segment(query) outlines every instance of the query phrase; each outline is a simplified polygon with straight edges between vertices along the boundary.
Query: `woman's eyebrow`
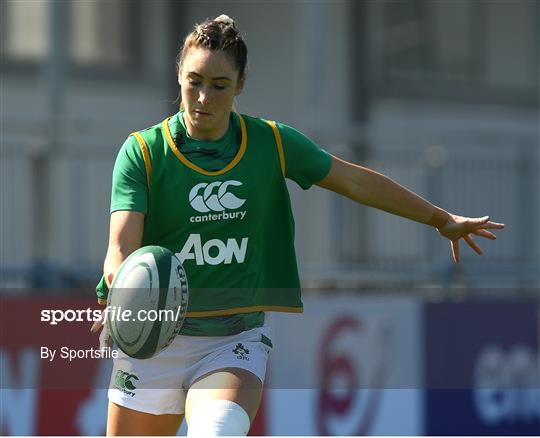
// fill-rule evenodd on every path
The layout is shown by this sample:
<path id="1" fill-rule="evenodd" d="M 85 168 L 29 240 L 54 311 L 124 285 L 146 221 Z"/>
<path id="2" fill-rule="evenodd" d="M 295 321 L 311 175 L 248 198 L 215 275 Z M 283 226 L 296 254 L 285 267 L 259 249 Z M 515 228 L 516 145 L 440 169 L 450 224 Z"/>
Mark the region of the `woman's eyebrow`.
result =
<path id="1" fill-rule="evenodd" d="M 232 81 L 229 77 L 223 76 L 219 76 L 221 77 L 213 77 L 212 80 L 225 80 Z M 188 72 L 188 75 L 193 75 L 198 77 L 203 78 L 203 76 L 195 72 L 190 72 L 192 71 Z"/>

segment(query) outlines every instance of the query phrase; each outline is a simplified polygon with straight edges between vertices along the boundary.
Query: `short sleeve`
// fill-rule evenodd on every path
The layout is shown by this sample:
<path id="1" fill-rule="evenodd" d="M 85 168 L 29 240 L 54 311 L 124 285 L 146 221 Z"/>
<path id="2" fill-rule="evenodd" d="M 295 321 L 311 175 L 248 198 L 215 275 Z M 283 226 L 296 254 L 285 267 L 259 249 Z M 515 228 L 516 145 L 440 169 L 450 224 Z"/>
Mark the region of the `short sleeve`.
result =
<path id="1" fill-rule="evenodd" d="M 315 183 L 326 177 L 330 169 L 332 161 L 331 155 L 321 147 L 305 135 L 291 127 L 280 123 L 277 123 L 282 139 L 285 161 L 285 176 L 290 179 L 294 180 L 297 184 L 305 190 Z"/>
<path id="2" fill-rule="evenodd" d="M 111 212 L 122 210 L 137 211 L 147 214 L 147 207 L 148 197 L 145 166 L 139 144 L 133 136 L 130 136 L 124 143 L 121 148 L 116 159 L 113 171 L 112 181 L 111 204 Z"/>

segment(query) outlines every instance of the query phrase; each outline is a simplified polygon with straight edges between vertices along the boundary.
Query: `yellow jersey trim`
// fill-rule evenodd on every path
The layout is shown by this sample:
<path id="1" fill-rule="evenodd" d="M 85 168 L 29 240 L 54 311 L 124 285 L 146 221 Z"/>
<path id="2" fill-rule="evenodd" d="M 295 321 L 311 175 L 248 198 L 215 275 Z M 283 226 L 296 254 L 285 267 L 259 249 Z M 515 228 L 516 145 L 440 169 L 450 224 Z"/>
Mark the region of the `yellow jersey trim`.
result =
<path id="1" fill-rule="evenodd" d="M 140 146 L 144 161 L 146 172 L 147 185 L 147 189 L 150 190 L 150 179 L 152 171 L 151 163 L 148 149 L 147 145 L 145 141 L 139 132 L 133 132 L 132 134 L 136 139 Z"/>
<path id="2" fill-rule="evenodd" d="M 107 299 L 98 298 L 98 304 L 102 305 L 106 305 L 108 301 L 107 300 Z"/>
<path id="3" fill-rule="evenodd" d="M 273 311 L 280 312 L 299 313 L 303 313 L 303 307 L 272 306 L 262 305 L 261 306 L 241 307 L 229 309 L 209 311 L 197 311 L 187 312 L 186 317 L 198 317 L 219 316 L 232 315 L 239 314 L 262 311 Z"/>
<path id="4" fill-rule="evenodd" d="M 242 138 L 240 147 L 234 159 L 226 166 L 221 170 L 212 172 L 204 169 L 190 162 L 180 151 L 175 144 L 170 131 L 168 123 L 170 117 L 166 119 L 162 122 L 162 128 L 170 148 L 180 161 L 185 165 L 195 171 L 204 175 L 211 176 L 216 176 L 224 174 L 234 168 L 242 158 L 247 148 L 247 132 L 244 120 L 240 114 L 236 113 L 239 118 Z"/>
<path id="5" fill-rule="evenodd" d="M 280 133 L 278 128 L 275 122 L 273 121 L 268 121 L 270 120 L 266 121 L 271 127 L 273 131 L 276 141 L 278 152 L 281 168 L 283 176 L 285 176 L 285 160 L 282 141 Z"/>

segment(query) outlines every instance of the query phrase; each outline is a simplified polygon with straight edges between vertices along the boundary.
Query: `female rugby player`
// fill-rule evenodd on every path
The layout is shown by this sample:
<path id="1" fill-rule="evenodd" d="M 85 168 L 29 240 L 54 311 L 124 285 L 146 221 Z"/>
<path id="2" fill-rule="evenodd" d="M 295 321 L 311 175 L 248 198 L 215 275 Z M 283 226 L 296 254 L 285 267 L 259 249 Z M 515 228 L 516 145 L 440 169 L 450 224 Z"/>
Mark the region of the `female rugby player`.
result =
<path id="1" fill-rule="evenodd" d="M 188 436 L 246 435 L 260 403 L 268 354 L 272 347 L 270 330 L 265 321 L 265 311 L 301 312 L 300 287 L 294 248 L 294 226 L 285 178 L 292 179 L 305 189 L 316 184 L 360 203 L 435 227 L 442 236 L 449 239 L 454 260 L 459 263 L 459 243 L 462 238 L 478 255 L 483 253 L 472 236 L 496 239 L 489 229 L 501 229 L 504 225 L 489 221 L 488 217 L 470 218 L 448 213 L 375 171 L 342 160 L 329 154 L 301 133 L 285 125 L 233 112 L 233 99 L 241 93 L 246 80 L 247 48 L 232 19 L 223 15 L 198 25 L 186 38 L 178 59 L 178 80 L 181 90 L 182 110 L 159 124 L 130 136 L 121 148 L 114 168 L 108 252 L 104 264 L 104 277 L 108 285 L 124 259 L 139 247 L 152 244 L 167 247 L 180 257 L 189 279 L 190 293 L 188 312 L 181 332 L 167 349 L 151 359 L 137 360 L 122 354 L 115 360 L 109 399 L 107 435 L 175 435 L 185 414 L 188 425 Z M 98 289 L 98 297 L 103 304 L 108 290 L 103 280 Z M 106 327 L 99 338 L 108 343 Z"/>

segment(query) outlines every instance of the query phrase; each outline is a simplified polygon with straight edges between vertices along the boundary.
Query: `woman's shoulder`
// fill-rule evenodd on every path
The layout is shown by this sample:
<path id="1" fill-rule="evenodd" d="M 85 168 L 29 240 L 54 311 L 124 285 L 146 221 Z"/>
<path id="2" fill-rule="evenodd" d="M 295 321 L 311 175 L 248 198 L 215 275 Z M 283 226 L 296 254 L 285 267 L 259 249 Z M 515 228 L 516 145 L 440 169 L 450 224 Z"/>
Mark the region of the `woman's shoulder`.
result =
<path id="1" fill-rule="evenodd" d="M 254 125 L 259 125 L 261 126 L 265 124 L 265 119 L 260 117 L 252 116 L 247 114 L 241 113 L 235 113 L 239 116 L 245 121 L 243 122 Z"/>
<path id="2" fill-rule="evenodd" d="M 142 142 L 148 147 L 150 151 L 154 150 L 157 146 L 159 148 L 161 147 L 165 137 L 171 133 L 169 125 L 173 123 L 178 119 L 176 114 L 166 118 L 160 122 L 142 129 L 131 132 L 126 141 L 128 147 L 133 147 L 140 148 Z"/>
<path id="3" fill-rule="evenodd" d="M 265 130 L 272 130 L 272 126 L 277 127 L 280 131 L 294 129 L 287 125 L 272 118 L 260 117 L 252 116 L 245 114 L 240 114 L 246 123 L 255 126 L 260 127 Z"/>
<path id="4" fill-rule="evenodd" d="M 168 120 L 175 117 L 175 115 L 168 117 L 161 121 L 155 124 L 142 129 L 133 131 L 130 135 L 133 135 L 137 133 L 143 136 L 143 137 L 155 135 L 158 133 L 161 134 L 163 127 L 163 123 Z"/>
<path id="5" fill-rule="evenodd" d="M 119 156 L 125 155 L 138 158 L 138 159 L 143 158 L 146 150 L 152 156 L 156 148 L 161 142 L 162 137 L 163 122 L 160 122 L 139 130 L 135 130 L 128 134 L 123 143 L 119 151 Z"/>

